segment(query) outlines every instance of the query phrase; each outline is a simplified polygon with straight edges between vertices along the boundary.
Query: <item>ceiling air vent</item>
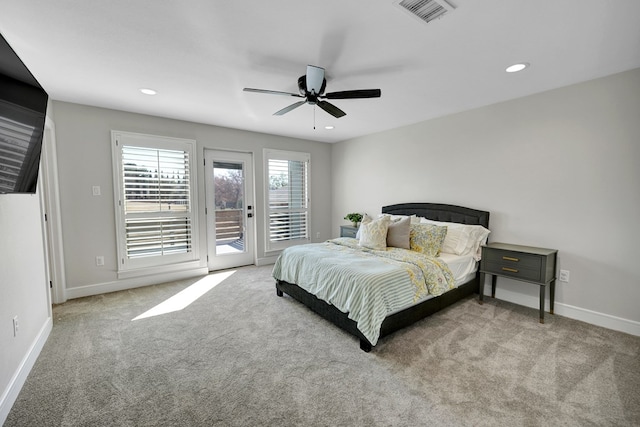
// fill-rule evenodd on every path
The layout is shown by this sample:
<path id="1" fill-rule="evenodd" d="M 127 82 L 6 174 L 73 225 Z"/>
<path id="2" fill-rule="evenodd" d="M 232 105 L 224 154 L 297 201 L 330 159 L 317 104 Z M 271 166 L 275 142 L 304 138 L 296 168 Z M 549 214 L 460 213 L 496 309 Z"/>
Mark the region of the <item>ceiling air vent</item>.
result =
<path id="1" fill-rule="evenodd" d="M 395 4 L 404 10 L 426 23 L 442 17 L 448 12 L 453 11 L 455 8 L 445 0 L 400 0 L 395 2 Z"/>

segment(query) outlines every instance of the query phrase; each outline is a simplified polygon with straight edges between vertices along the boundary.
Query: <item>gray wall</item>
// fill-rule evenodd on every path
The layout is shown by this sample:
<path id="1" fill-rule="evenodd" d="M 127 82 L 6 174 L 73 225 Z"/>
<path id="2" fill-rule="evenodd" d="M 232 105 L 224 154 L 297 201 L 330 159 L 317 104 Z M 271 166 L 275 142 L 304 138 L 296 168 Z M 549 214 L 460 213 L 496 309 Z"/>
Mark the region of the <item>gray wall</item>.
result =
<path id="1" fill-rule="evenodd" d="M 331 146 L 327 144 L 199 124 L 56 101 L 54 107 L 65 264 L 67 297 L 74 297 L 161 281 L 158 277 L 125 281 L 116 279 L 116 244 L 110 130 L 117 130 L 197 140 L 197 154 L 200 221 L 200 245 L 201 267 L 206 267 L 206 232 L 204 210 L 205 185 L 202 164 L 204 148 L 226 149 L 253 153 L 254 160 L 256 209 L 257 256 L 259 262 L 270 262 L 274 255 L 264 252 L 264 209 L 263 148 L 268 148 L 307 152 L 311 153 L 311 235 L 314 241 L 327 239 L 331 233 L 330 210 L 330 188 Z M 102 268 L 95 265 L 95 258 L 98 254 L 105 256 L 105 264 Z M 102 195 L 97 197 L 91 194 L 94 185 L 100 186 Z"/>
<path id="2" fill-rule="evenodd" d="M 333 147 L 332 218 L 335 235 L 345 213 L 355 211 L 379 213 L 381 206 L 392 203 L 429 201 L 462 205 L 490 211 L 490 240 L 559 249 L 559 267 L 570 271 L 570 283 L 557 282 L 556 313 L 640 334 L 640 274 L 637 267 L 637 246 L 640 236 L 640 68 L 631 71 L 527 97 L 339 143 Z M 538 287 L 499 278 L 498 297 L 536 307 Z"/>
<path id="3" fill-rule="evenodd" d="M 558 283 L 556 312 L 640 335 L 640 275 L 636 267 L 636 243 L 640 237 L 640 167 L 640 69 L 333 145 L 278 137 L 59 102 L 54 102 L 66 277 L 69 290 L 101 284 L 117 286 L 115 267 L 115 236 L 111 170 L 110 129 L 196 139 L 200 156 L 204 147 L 254 152 L 257 206 L 262 209 L 262 151 L 263 147 L 311 152 L 312 160 L 312 237 L 321 232 L 320 240 L 337 235 L 344 214 L 354 211 L 377 213 L 384 204 L 414 201 L 430 201 L 459 204 L 491 211 L 492 240 L 558 248 L 560 268 L 571 270 L 571 283 Z M 0 367 L 0 424 L 6 415 L 51 329 L 51 321 L 39 196 L 32 195 L 0 195 Z M 500 278 L 498 297 L 537 307 L 537 288 Z M 263 229 L 258 220 L 258 257 L 267 260 L 262 239 Z M 17 314 L 20 320 L 20 333 L 13 338 L 12 318 Z M 105 267 L 96 267 L 94 256 L 105 255 Z M 102 186 L 102 197 L 91 195 L 92 185 Z M 202 171 L 198 172 L 200 197 L 204 190 Z M 201 253 L 205 254 L 204 226 Z"/>

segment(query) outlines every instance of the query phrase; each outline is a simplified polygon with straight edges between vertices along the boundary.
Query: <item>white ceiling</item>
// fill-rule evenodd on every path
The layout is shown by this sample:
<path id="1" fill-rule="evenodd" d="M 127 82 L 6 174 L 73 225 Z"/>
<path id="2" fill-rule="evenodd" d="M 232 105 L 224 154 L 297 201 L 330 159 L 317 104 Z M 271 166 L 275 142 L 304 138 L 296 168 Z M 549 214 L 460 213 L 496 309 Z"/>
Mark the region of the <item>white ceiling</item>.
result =
<path id="1" fill-rule="evenodd" d="M 156 0 L 0 0 L 0 31 L 53 99 L 272 134 L 329 142 L 340 141 L 640 67 L 640 0 L 482 0 L 450 0 L 457 10 L 427 25 L 398 8 L 392 0 L 247 0 L 241 1 L 207 0 L 160 1 Z M 356 89 L 381 88 L 381 99 L 337 100 L 331 101 L 348 114 L 338 120 L 316 107 L 307 104 L 283 116 L 271 115 L 298 99 L 242 91 L 244 86 L 297 93 L 297 78 L 305 73 L 307 63 L 327 68 L 327 92 Z M 525 61 L 532 65 L 522 73 L 508 74 L 503 71 L 510 64 Z M 154 97 L 141 94 L 138 89 L 148 87 L 159 91 Z M 324 125 L 335 125 L 335 130 L 325 130 Z"/>

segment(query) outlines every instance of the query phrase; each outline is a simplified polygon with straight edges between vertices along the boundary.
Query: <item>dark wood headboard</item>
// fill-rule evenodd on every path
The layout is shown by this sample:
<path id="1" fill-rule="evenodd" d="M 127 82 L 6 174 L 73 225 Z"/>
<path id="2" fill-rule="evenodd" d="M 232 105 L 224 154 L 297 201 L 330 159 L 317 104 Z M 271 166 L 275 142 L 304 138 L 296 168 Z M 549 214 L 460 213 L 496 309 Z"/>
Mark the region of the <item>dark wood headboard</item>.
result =
<path id="1" fill-rule="evenodd" d="M 382 207 L 382 213 L 397 215 L 414 215 L 436 221 L 451 222 L 474 225 L 481 225 L 489 230 L 489 212 L 455 205 L 428 203 L 402 203 Z"/>

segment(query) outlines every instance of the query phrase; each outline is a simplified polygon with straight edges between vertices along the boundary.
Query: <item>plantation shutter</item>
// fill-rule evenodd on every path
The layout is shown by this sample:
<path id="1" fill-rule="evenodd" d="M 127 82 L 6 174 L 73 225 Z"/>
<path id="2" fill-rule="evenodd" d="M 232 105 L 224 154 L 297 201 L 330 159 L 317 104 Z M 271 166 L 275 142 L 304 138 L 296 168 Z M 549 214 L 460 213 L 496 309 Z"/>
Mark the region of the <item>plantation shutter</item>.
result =
<path id="1" fill-rule="evenodd" d="M 190 160 L 188 152 L 183 151 L 156 149 L 131 146 L 122 146 L 123 178 L 125 194 L 126 252 L 128 258 L 144 257 L 189 252 L 191 248 L 191 226 L 189 193 Z"/>
<path id="2" fill-rule="evenodd" d="M 0 193 L 25 192 L 35 191 L 36 181 L 29 178 L 38 176 L 32 172 L 38 169 L 40 157 L 40 141 L 42 137 L 42 132 L 34 123 L 43 120 L 42 116 L 28 109 L 0 100 Z"/>
<path id="3" fill-rule="evenodd" d="M 268 205 L 267 250 L 277 250 L 294 244 L 309 242 L 309 196 L 308 191 L 309 153 L 286 152 L 268 149 L 266 153 L 268 196 Z"/>
<path id="4" fill-rule="evenodd" d="M 35 128 L 12 120 L 11 119 L 0 116 L 0 156 L 1 160 L 0 173 L 0 193 L 9 192 L 14 192 L 24 162 L 27 155 L 30 144 Z"/>
<path id="5" fill-rule="evenodd" d="M 117 138 L 116 143 L 119 160 L 119 167 L 121 198 L 119 202 L 122 228 L 120 248 L 121 265 L 123 269 L 154 265 L 162 265 L 173 262 L 194 259 L 194 231 L 193 182 L 195 174 L 193 170 L 193 147 L 182 140 L 170 141 L 163 139 L 157 140 L 150 136 L 140 139 L 125 137 Z"/>

